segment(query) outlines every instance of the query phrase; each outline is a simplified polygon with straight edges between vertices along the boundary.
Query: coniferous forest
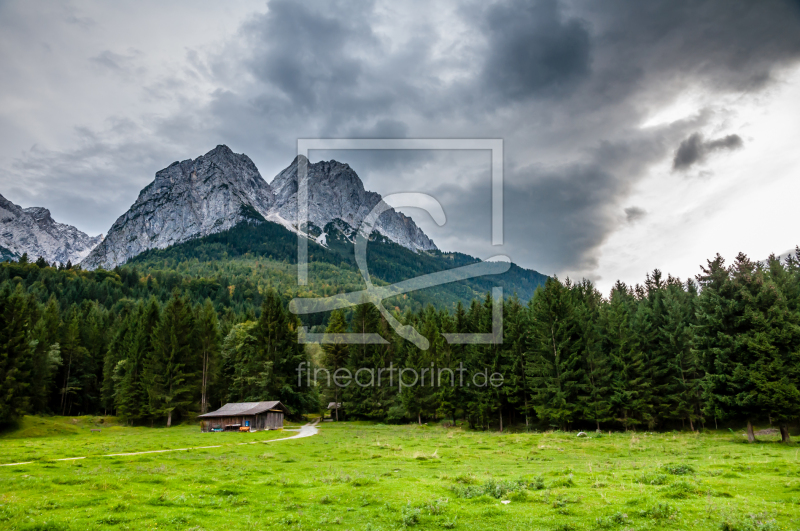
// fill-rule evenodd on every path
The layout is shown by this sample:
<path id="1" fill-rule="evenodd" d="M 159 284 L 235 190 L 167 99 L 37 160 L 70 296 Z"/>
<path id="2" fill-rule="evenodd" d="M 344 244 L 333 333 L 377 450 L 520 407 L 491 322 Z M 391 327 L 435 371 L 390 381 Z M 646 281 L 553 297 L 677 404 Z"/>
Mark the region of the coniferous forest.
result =
<path id="1" fill-rule="evenodd" d="M 318 331 L 379 333 L 387 343 L 372 345 L 304 345 L 297 342 L 300 320 L 287 310 L 289 294 L 271 288 L 231 284 L 231 279 L 165 271 L 141 272 L 131 265 L 108 271 L 88 271 L 26 259 L 0 264 L 0 421 L 7 423 L 24 414 L 115 414 L 134 425 L 171 424 L 230 401 L 281 400 L 294 415 L 319 411 L 330 401 L 340 401 L 345 418 L 399 422 L 462 419 L 477 429 L 555 429 L 656 430 L 748 425 L 749 437 L 755 422 L 770 422 L 788 439 L 788 428 L 800 418 L 800 247 L 794 256 L 757 262 L 740 253 L 729 265 L 718 255 L 701 268 L 694 280 L 682 281 L 656 270 L 634 287 L 618 282 L 606 297 L 587 280 L 578 282 L 549 278 L 527 303 L 512 295 L 503 304 L 503 344 L 494 345 L 450 345 L 441 334 L 491 331 L 493 299 L 489 296 L 450 308 L 394 308 L 399 321 L 413 325 L 431 344 L 425 351 L 398 337 L 373 305 L 363 305 L 326 315 Z M 322 381 L 310 386 L 296 372 L 302 362 L 313 368 L 357 370 L 363 368 L 467 369 L 467 375 L 501 373 L 504 384 L 479 386 L 451 385 L 448 379 L 407 386 L 337 387 Z"/>

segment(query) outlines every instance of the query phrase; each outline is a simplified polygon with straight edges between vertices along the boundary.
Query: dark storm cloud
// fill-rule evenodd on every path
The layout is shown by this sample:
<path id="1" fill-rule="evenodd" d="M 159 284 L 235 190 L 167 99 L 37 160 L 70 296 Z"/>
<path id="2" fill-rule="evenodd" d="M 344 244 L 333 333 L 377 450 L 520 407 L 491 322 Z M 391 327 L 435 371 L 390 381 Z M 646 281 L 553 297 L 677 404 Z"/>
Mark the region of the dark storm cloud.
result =
<path id="1" fill-rule="evenodd" d="M 270 2 L 268 13 L 247 23 L 243 30 L 251 36 L 256 52 L 249 62 L 252 73 L 263 81 L 276 87 L 295 112 L 317 108 L 331 92 L 341 95 L 357 89 L 364 73 L 364 67 L 358 59 L 359 48 L 367 49 L 380 45 L 363 16 L 342 16 L 341 5 L 331 4 L 331 11 L 313 10 L 303 3 L 284 1 Z M 362 11 L 369 12 L 371 7 L 365 3 Z M 355 15 L 351 9 L 346 13 Z"/>
<path id="2" fill-rule="evenodd" d="M 743 147 L 743 141 L 739 136 L 734 134 L 713 140 L 705 141 L 700 133 L 695 133 L 683 140 L 676 151 L 673 161 L 673 170 L 679 171 L 686 170 L 696 163 L 703 162 L 710 153 L 720 150 L 731 150 Z"/>
<path id="3" fill-rule="evenodd" d="M 584 21 L 563 15 L 561 5 L 555 0 L 532 2 L 524 0 L 514 0 L 509 2 L 498 2 L 489 7 L 485 15 L 486 37 L 489 43 L 483 73 L 483 83 L 491 90 L 508 99 L 522 99 L 535 96 L 544 97 L 562 96 L 571 92 L 574 86 L 589 75 L 591 46 L 589 32 Z"/>
<path id="4" fill-rule="evenodd" d="M 796 61 L 800 50 L 800 12 L 796 2 L 785 0 L 711 0 L 700 2 L 689 0 L 662 0 L 642 2 L 629 0 L 613 0 L 609 2 L 587 2 L 580 4 L 587 9 L 580 11 L 594 24 L 597 48 L 609 54 L 606 68 L 626 78 L 630 89 L 641 88 L 647 81 L 667 83 L 666 88 L 679 84 L 702 82 L 717 90 L 730 91 L 755 90 L 763 87 L 772 79 L 777 68 Z M 657 96 L 659 87 L 651 87 Z"/>

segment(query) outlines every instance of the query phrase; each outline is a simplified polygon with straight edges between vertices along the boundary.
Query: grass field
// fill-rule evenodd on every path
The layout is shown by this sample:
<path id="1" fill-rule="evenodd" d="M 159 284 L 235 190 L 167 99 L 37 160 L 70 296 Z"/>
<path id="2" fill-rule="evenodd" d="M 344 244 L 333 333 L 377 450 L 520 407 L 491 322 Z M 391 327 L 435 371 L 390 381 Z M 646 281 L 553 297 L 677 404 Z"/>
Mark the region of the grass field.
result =
<path id="1" fill-rule="evenodd" d="M 131 529 L 286 529 L 387 530 L 400 528 L 522 530 L 637 529 L 800 530 L 800 463 L 797 446 L 767 441 L 747 445 L 740 433 L 614 433 L 577 438 L 575 433 L 488 433 L 436 426 L 390 426 L 361 423 L 323 423 L 318 436 L 263 444 L 256 441 L 293 435 L 286 432 L 201 434 L 196 424 L 165 428 L 135 428 L 116 426 L 112 418 L 53 419 L 26 417 L 20 429 L 0 438 L 0 463 L 32 461 L 29 465 L 0 466 L 0 528 L 40 530 Z M 221 447 L 129 456 L 101 457 L 106 454 L 212 445 Z M 53 459 L 86 456 L 81 460 L 59 461 Z M 99 424 L 101 433 L 89 432 Z"/>

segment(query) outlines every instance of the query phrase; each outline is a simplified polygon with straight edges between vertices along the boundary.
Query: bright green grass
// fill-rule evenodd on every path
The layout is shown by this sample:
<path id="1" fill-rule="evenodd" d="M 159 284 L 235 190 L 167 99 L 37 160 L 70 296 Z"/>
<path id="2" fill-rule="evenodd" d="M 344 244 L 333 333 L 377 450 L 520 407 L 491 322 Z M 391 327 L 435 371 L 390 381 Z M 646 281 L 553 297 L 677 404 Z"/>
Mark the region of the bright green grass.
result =
<path id="1" fill-rule="evenodd" d="M 577 529 L 702 529 L 745 530 L 800 529 L 800 464 L 797 447 L 770 442 L 748 445 L 727 432 L 701 435 L 625 433 L 577 438 L 574 433 L 505 434 L 467 431 L 435 426 L 389 426 L 360 423 L 323 423 L 318 436 L 263 444 L 236 444 L 269 438 L 290 436 L 291 432 L 200 434 L 197 425 L 150 429 L 118 427 L 89 434 L 90 420 L 78 419 L 74 435 L 0 439 L 0 461 L 5 463 L 37 459 L 33 464 L 0 468 L 0 529 L 335 529 L 339 530 L 420 529 L 558 530 Z M 121 457 L 89 457 L 84 460 L 53 462 L 49 458 L 220 444 L 221 448 Z"/>

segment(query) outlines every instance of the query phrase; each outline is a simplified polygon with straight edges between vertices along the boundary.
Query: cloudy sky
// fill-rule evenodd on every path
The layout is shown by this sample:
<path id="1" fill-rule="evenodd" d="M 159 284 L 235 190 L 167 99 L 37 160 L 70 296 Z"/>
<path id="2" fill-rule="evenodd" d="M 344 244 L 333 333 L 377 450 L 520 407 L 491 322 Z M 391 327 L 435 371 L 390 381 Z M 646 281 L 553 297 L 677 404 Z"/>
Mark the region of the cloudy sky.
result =
<path id="1" fill-rule="evenodd" d="M 408 211 L 441 248 L 486 257 L 503 252 L 522 265 L 552 275 L 592 278 L 605 293 L 616 279 L 637 283 L 654 267 L 686 279 L 717 252 L 730 259 L 740 250 L 758 258 L 792 249 L 799 242 L 797 207 L 800 187 L 800 2 L 787 0 L 646 1 L 355 2 L 274 0 L 270 2 L 49 2 L 0 0 L 0 194 L 22 206 L 48 206 L 56 220 L 72 224 L 91 234 L 104 233 L 159 170 L 174 161 L 196 157 L 223 143 L 252 157 L 267 182 L 295 157 L 297 138 L 503 138 L 505 153 L 505 245 L 491 246 L 490 158 L 487 152 L 314 152 L 310 158 L 349 161 L 370 189 L 382 193 L 417 190 L 438 197 L 448 215 L 447 225 L 438 228 L 424 213 Z"/>

